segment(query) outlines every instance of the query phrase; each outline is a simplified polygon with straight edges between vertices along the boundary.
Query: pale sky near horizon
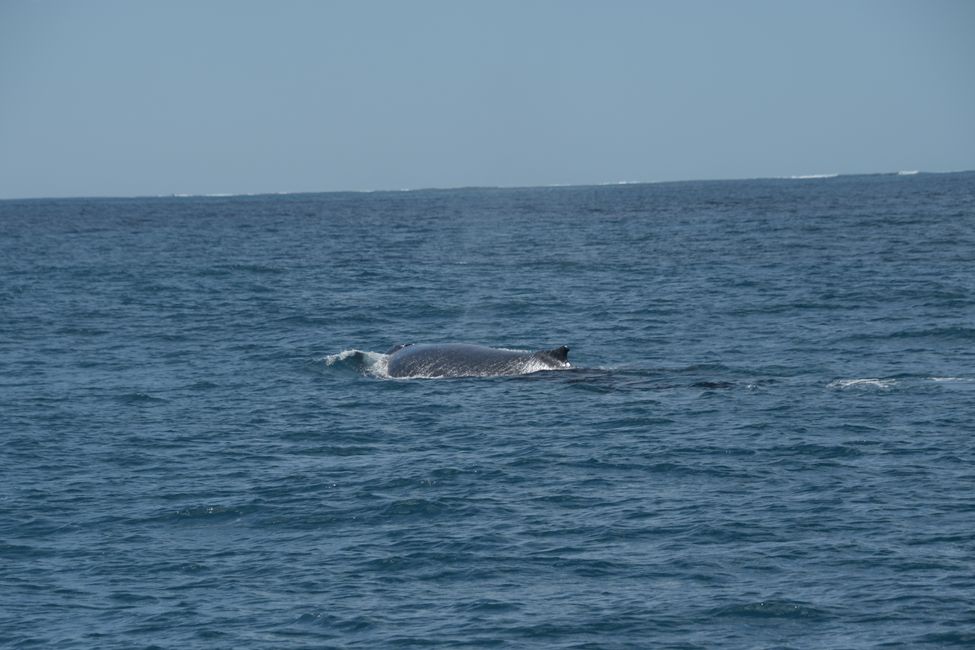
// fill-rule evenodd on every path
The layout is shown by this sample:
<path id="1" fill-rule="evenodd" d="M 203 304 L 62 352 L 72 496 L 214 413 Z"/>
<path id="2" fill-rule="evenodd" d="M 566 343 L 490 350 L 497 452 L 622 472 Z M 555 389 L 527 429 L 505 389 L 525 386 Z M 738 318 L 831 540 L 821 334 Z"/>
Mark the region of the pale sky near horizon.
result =
<path id="1" fill-rule="evenodd" d="M 808 174 L 975 170 L 975 2 L 957 0 L 788 2 L 766 0 L 665 2 L 536 0 L 310 2 L 0 0 L 0 198 L 240 193 L 566 184 L 787 176 Z"/>

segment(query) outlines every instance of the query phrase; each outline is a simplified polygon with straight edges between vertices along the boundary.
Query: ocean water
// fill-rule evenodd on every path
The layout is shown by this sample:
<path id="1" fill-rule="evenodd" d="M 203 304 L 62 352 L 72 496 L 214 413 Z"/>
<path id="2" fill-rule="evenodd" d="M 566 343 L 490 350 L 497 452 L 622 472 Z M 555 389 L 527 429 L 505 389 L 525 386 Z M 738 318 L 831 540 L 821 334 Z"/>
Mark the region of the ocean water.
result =
<path id="1" fill-rule="evenodd" d="M 337 648 L 364 647 L 659 648 L 870 648 L 975 646 L 975 173 L 922 174 L 575 187 L 249 196 L 3 201 L 0 212 L 0 645 L 13 648 Z M 394 343 L 466 342 L 531 350 L 569 345 L 572 368 L 511 377 L 388 379 L 381 372 L 382 353 Z"/>

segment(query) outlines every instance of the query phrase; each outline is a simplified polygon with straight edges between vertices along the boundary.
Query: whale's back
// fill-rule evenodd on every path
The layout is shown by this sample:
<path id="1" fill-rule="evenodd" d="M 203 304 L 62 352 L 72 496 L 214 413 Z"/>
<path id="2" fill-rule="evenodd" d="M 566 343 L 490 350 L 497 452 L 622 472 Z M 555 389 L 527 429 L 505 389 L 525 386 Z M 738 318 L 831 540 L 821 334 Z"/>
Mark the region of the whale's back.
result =
<path id="1" fill-rule="evenodd" d="M 450 344 L 412 344 L 390 348 L 387 365 L 387 373 L 392 377 L 460 377 L 517 375 L 547 369 L 566 367 L 568 350 L 566 346 L 547 351 L 536 352 L 502 349 L 470 344 L 454 343 Z"/>

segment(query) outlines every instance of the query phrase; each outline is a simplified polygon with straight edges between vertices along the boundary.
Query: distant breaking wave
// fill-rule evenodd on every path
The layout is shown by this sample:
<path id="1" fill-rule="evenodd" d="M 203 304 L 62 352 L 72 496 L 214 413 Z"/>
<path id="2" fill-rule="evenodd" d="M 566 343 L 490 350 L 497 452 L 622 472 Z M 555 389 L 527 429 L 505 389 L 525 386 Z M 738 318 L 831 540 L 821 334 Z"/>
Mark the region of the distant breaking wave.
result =
<path id="1" fill-rule="evenodd" d="M 795 180 L 831 179 L 842 176 L 846 177 L 851 176 L 890 175 L 903 176 L 911 176 L 920 174 L 921 170 L 901 170 L 903 171 L 878 173 L 870 174 L 843 174 L 835 173 L 813 174 L 805 174 L 776 177 L 780 179 Z"/>

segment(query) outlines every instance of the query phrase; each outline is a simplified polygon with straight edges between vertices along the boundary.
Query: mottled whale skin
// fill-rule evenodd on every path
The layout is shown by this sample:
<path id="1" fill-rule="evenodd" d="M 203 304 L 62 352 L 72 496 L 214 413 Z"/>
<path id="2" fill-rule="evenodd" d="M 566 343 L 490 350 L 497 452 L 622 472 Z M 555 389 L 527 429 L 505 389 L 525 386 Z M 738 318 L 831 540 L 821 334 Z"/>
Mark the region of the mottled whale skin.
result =
<path id="1" fill-rule="evenodd" d="M 470 344 L 451 343 L 447 344 L 410 344 L 393 346 L 387 353 L 387 372 L 390 377 L 460 377 L 517 375 L 543 370 L 569 367 L 567 357 L 570 348 L 563 346 L 551 350 L 534 352 L 502 349 Z"/>

